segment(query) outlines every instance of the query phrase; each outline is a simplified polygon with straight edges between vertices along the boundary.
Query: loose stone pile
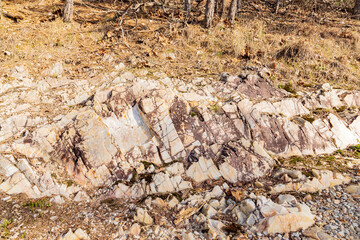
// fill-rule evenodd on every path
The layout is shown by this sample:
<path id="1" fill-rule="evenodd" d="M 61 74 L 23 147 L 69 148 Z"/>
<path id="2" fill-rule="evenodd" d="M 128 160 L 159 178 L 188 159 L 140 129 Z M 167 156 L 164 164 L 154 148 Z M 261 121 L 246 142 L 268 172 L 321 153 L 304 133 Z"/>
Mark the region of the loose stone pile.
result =
<path id="1" fill-rule="evenodd" d="M 191 220 L 207 229 L 205 235 L 199 232 L 196 237 L 226 238 L 232 231 L 229 226 L 241 226 L 253 234 L 269 234 L 294 232 L 313 226 L 316 216 L 306 204 L 284 192 L 316 192 L 337 185 L 350 183 L 351 176 L 326 170 L 312 170 L 312 177 L 307 177 L 300 172 L 282 168 L 273 177 L 284 182 L 271 185 L 268 192 L 278 198 L 272 199 L 265 194 L 244 196 L 244 199 L 231 199 L 233 186 L 269 175 L 278 157 L 287 158 L 296 155 L 311 155 L 328 154 L 360 143 L 360 92 L 335 89 L 326 84 L 311 92 L 299 92 L 295 95 L 274 87 L 267 79 L 266 68 L 254 74 L 234 76 L 223 75 L 218 82 L 199 78 L 190 83 L 164 77 L 155 80 L 135 77 L 127 71 L 111 82 L 106 78 L 96 81 L 74 81 L 61 77 L 62 68 L 58 65 L 48 71 L 48 77 L 36 83 L 24 67 L 15 68 L 12 73 L 12 82 L 0 81 L 0 191 L 10 195 L 23 193 L 30 198 L 50 197 L 56 203 L 72 200 L 78 202 L 112 198 L 132 200 L 144 198 L 147 208 L 137 208 L 134 220 L 143 225 L 160 225 L 148 212 L 153 204 L 175 209 L 178 214 L 173 227 L 184 226 Z M 208 189 L 200 194 L 194 194 L 178 203 L 179 199 L 173 198 L 167 202 L 153 196 L 190 191 L 202 188 Z M 128 232 L 124 231 L 123 236 L 140 234 L 139 225 L 132 225 Z M 196 236 L 192 231 L 183 238 L 192 239 Z M 357 186 L 349 190 L 359 195 Z M 227 220 L 219 219 L 219 214 Z M 357 161 L 353 168 L 359 167 Z M 264 185 L 258 182 L 257 187 Z"/>

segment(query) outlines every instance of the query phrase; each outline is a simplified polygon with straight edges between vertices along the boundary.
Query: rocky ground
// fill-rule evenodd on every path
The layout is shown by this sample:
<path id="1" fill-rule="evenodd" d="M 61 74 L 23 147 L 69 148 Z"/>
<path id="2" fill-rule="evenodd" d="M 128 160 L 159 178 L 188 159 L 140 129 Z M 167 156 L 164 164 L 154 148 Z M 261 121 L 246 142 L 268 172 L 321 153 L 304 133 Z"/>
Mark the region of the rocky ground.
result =
<path id="1" fill-rule="evenodd" d="M 188 22 L 183 18 L 181 1 L 168 1 L 139 8 L 135 20 L 129 11 L 120 26 L 116 15 L 130 6 L 127 1 L 75 1 L 74 22 L 64 24 L 60 18 L 63 1 L 14 1 L 2 0 L 4 16 L 0 22 L 0 239 L 7 239 L 312 239 L 360 239 L 360 167 L 360 93 L 359 88 L 360 36 L 358 21 L 349 19 L 350 1 L 303 1 L 291 1 L 281 6 L 275 15 L 276 1 L 242 1 L 241 13 L 237 23 L 231 26 L 223 19 L 215 19 L 216 26 L 207 30 L 196 24 L 203 20 L 202 10 L 205 1 L 195 6 Z"/>
<path id="2" fill-rule="evenodd" d="M 117 64 L 114 71 L 97 78 L 96 70 L 85 80 L 65 78 L 63 64 L 59 62 L 43 72 L 44 78 L 36 81 L 25 66 L 17 66 L 8 73 L 9 79 L 0 79 L 0 183 L 1 198 L 0 213 L 2 238 L 14 239 L 251 239 L 359 239 L 359 218 L 360 92 L 333 88 L 328 84 L 320 85 L 307 92 L 296 92 L 286 88 L 275 88 L 268 79 L 268 69 L 247 69 L 236 77 L 225 73 L 214 79 L 197 78 L 189 82 L 168 77 L 160 72 L 149 75 L 143 71 L 136 76 L 126 71 L 124 64 Z"/>
<path id="3" fill-rule="evenodd" d="M 62 236 L 58 239 L 195 239 L 340 239 L 359 239 L 359 187 L 357 183 L 357 194 L 341 186 L 337 186 L 310 194 L 304 192 L 279 195 L 271 195 L 262 186 L 261 182 L 244 186 L 235 188 L 224 185 L 210 189 L 197 189 L 190 193 L 151 196 L 137 201 L 127 201 L 116 199 L 110 199 L 99 201 L 94 200 L 79 203 L 67 200 L 62 203 L 52 203 L 48 202 L 32 207 L 29 199 L 18 197 L 8 197 L 2 194 L 1 214 L 2 218 L 2 237 L 12 239 L 52 239 Z M 264 233 L 252 229 L 259 219 L 263 218 L 263 214 L 269 211 L 279 211 L 280 205 L 288 207 L 300 206 L 313 214 L 314 222 L 306 218 L 307 213 L 300 217 L 284 214 L 274 215 L 285 218 L 279 222 L 285 225 L 281 227 L 277 221 L 269 226 L 287 231 L 294 228 L 316 224 L 307 229 L 283 233 Z M 81 237 L 75 237 L 70 230 L 85 235 Z M 279 205 L 274 204 L 270 199 L 274 199 Z M 188 196 L 182 200 L 180 196 Z M 351 185 L 356 184 L 357 178 Z M 268 205 L 261 208 L 264 203 Z M 271 209 L 266 208 L 271 205 Z"/>

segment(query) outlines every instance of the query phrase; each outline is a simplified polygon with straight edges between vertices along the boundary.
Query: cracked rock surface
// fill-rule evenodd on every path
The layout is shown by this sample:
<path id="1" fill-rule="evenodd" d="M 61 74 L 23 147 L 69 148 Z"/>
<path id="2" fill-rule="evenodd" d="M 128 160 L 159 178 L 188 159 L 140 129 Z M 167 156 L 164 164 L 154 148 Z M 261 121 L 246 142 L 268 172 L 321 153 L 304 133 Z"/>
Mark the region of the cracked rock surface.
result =
<path id="1" fill-rule="evenodd" d="M 306 235 L 318 237 L 319 232 L 335 237 L 339 234 L 331 224 L 310 233 L 301 231 L 314 225 L 317 221 L 313 203 L 306 202 L 288 193 L 317 193 L 339 185 L 354 183 L 341 193 L 356 204 L 354 216 L 358 219 L 358 185 L 353 172 L 338 172 L 320 168 L 303 175 L 302 170 L 286 169 L 277 170 L 279 158 L 288 159 L 294 156 L 306 156 L 313 157 L 338 153 L 360 143 L 360 92 L 332 88 L 327 83 L 308 92 L 299 92 L 295 95 L 274 87 L 266 77 L 266 71 L 223 77 L 219 80 L 202 79 L 187 83 L 177 79 L 161 78 L 157 80 L 137 77 L 125 72 L 114 80 L 107 76 L 102 79 L 70 80 L 57 74 L 52 74 L 43 80 L 35 82 L 24 67 L 18 67 L 12 71 L 13 82 L 0 81 L 0 191 L 5 203 L 21 194 L 28 199 L 51 199 L 54 204 L 81 204 L 89 202 L 87 219 L 92 214 L 90 210 L 100 201 L 104 204 L 115 200 L 120 216 L 110 215 L 107 204 L 103 211 L 105 218 L 116 219 L 104 224 L 114 224 L 109 230 L 112 239 L 121 239 L 129 237 L 170 238 L 174 234 L 182 239 L 248 237 L 286 238 L 290 232 L 295 232 L 294 239 L 300 239 Z M 65 240 L 67 235 L 98 239 L 100 235 L 88 224 L 86 233 L 79 225 L 66 230 L 56 229 L 49 235 Z M 269 184 L 258 183 L 254 189 L 268 187 L 267 191 L 257 192 L 239 187 L 270 177 L 275 180 Z M 357 239 L 358 234 L 344 229 L 341 235 L 348 239 Z M 350 167 L 355 173 L 359 166 L 359 160 L 354 158 Z M 132 205 L 126 213 L 120 214 L 123 210 L 117 203 L 124 203 L 123 207 Z M 175 215 L 162 215 L 161 211 L 168 213 L 175 211 Z"/>

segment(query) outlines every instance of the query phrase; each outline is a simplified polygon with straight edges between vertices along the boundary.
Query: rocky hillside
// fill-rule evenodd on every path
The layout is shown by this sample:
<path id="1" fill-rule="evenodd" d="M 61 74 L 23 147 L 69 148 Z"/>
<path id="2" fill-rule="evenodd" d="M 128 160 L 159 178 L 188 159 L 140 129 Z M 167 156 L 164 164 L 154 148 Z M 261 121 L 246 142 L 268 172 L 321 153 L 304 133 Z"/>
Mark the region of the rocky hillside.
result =
<path id="1" fill-rule="evenodd" d="M 117 65 L 119 76 L 106 75 L 99 79 L 72 80 L 63 76 L 63 64 L 59 62 L 43 72 L 45 78 L 36 81 L 25 66 L 14 67 L 9 74 L 13 81 L 0 80 L 0 189 L 2 196 L 0 211 L 3 236 L 11 238 L 50 239 L 117 239 L 135 238 L 154 239 L 233 239 L 302 239 L 306 237 L 316 239 L 359 239 L 359 206 L 360 92 L 333 88 L 328 84 L 324 84 L 309 92 L 295 92 L 289 85 L 276 89 L 269 79 L 269 72 L 266 68 L 258 70 L 245 70 L 236 76 L 223 74 L 218 78 L 196 78 L 189 82 L 167 77 L 158 71 L 150 78 L 144 74 L 136 76 L 123 70 L 124 64 Z"/>
<path id="2" fill-rule="evenodd" d="M 354 1 L 321 0 L 311 1 L 243 0 L 239 14 L 233 24 L 215 12 L 214 26 L 206 29 L 201 26 L 206 1 L 193 2 L 190 14 L 184 14 L 182 1 L 112 1 L 74 0 L 74 22 L 64 23 L 61 18 L 64 2 L 60 0 L 0 0 L 3 15 L 0 19 L 0 239 L 52 239 L 61 240 L 100 239 L 163 239 L 196 240 L 211 239 L 318 240 L 339 239 L 360 240 L 360 22 L 350 18 L 349 10 L 353 8 Z"/>

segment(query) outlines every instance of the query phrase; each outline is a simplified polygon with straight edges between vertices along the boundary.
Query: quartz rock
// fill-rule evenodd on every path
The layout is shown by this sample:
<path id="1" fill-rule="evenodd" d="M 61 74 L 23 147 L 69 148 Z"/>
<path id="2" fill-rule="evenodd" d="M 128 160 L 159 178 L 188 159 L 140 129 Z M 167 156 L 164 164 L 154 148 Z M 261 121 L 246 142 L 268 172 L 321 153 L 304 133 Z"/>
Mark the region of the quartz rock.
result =
<path id="1" fill-rule="evenodd" d="M 140 235 L 141 231 L 141 226 L 137 223 L 136 223 L 132 225 L 129 230 L 129 234 L 132 236 L 138 237 Z"/>
<path id="2" fill-rule="evenodd" d="M 134 220 L 147 225 L 151 225 L 153 224 L 153 220 L 151 216 L 147 213 L 147 211 L 141 208 L 137 208 L 137 214 L 134 218 Z"/>
<path id="3" fill-rule="evenodd" d="M 311 226 L 315 223 L 315 217 L 310 211 L 309 207 L 303 204 L 299 204 L 296 209 L 291 209 L 287 210 L 287 213 L 280 214 L 276 214 L 272 216 L 266 218 L 260 222 L 258 226 L 258 230 L 271 234 L 278 233 L 286 233 L 296 231 L 307 228 Z"/>

